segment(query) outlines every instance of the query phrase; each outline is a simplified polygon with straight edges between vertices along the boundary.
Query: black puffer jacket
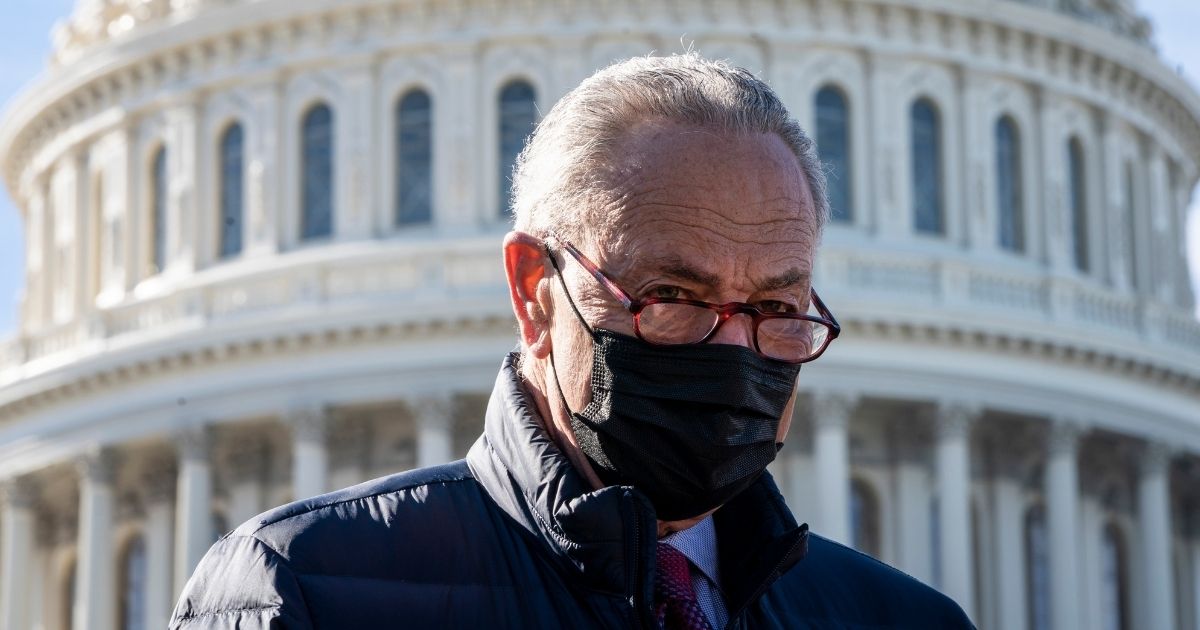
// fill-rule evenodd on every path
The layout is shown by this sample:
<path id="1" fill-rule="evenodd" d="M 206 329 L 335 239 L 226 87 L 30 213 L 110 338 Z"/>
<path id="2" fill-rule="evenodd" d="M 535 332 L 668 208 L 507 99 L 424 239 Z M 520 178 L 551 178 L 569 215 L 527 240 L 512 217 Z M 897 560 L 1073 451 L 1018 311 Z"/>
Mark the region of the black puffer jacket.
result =
<path id="1" fill-rule="evenodd" d="M 521 387 L 511 354 L 505 362 L 488 407 L 484 433 L 462 462 L 399 474 L 272 510 L 248 522 L 216 543 L 201 562 L 177 605 L 171 627 L 192 630 L 216 628 L 652 628 L 650 605 L 656 527 L 654 512 L 643 495 L 625 486 L 593 491 L 543 431 L 531 400 Z M 904 574 L 852 550 L 812 534 L 794 521 L 768 474 L 716 513 L 721 579 L 732 628 L 970 628 L 970 622 L 953 601 Z"/>

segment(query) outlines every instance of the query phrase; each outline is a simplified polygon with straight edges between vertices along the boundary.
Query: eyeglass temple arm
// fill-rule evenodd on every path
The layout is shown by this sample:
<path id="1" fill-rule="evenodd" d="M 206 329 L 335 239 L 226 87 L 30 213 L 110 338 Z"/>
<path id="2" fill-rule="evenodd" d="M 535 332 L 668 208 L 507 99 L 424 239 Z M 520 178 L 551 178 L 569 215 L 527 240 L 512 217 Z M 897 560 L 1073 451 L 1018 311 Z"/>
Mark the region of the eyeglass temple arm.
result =
<path id="1" fill-rule="evenodd" d="M 840 334 L 840 325 L 837 320 L 829 310 L 817 293 L 815 288 L 810 288 L 810 292 L 811 298 L 817 307 L 819 313 L 833 324 L 833 329 L 835 338 L 839 332 Z"/>
<path id="2" fill-rule="evenodd" d="M 627 309 L 631 309 L 635 303 L 632 299 L 605 274 L 570 242 L 564 241 L 560 245 L 603 286 Z M 546 240 L 549 245 L 551 240 Z"/>

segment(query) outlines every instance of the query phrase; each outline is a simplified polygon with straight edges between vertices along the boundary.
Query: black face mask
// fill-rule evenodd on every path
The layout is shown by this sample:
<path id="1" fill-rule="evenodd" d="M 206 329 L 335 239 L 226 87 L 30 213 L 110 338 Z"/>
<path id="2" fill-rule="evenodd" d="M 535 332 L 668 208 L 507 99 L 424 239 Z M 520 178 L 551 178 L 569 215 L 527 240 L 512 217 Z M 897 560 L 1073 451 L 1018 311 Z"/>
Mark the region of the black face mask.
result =
<path id="1" fill-rule="evenodd" d="M 758 479 L 782 445 L 775 442 L 781 418 L 792 393 L 801 366 L 768 359 L 743 346 L 719 344 L 661 346 L 603 329 L 592 330 L 577 314 L 594 341 L 591 381 L 591 401 L 582 412 L 571 412 L 571 423 L 581 449 L 605 485 L 630 485 L 647 495 L 661 520 L 678 520 L 696 517 L 727 502 Z"/>

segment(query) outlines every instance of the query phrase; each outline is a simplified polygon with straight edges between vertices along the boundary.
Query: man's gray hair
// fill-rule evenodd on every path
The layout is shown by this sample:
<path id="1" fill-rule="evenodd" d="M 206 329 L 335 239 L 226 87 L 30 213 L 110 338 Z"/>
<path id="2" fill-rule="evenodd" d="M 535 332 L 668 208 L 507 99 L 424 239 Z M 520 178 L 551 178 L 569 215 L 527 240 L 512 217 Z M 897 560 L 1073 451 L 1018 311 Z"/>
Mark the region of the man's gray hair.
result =
<path id="1" fill-rule="evenodd" d="M 542 238 L 551 235 L 580 240 L 584 235 L 605 236 L 615 218 L 604 214 L 605 206 L 611 202 L 608 179 L 620 158 L 609 154 L 635 124 L 656 119 L 738 134 L 773 133 L 780 137 L 796 156 L 814 201 L 818 234 L 829 213 L 825 175 L 812 141 L 769 86 L 747 70 L 691 52 L 664 57 L 637 57 L 615 63 L 597 72 L 562 98 L 538 125 L 514 166 L 513 207 L 516 229 Z"/>

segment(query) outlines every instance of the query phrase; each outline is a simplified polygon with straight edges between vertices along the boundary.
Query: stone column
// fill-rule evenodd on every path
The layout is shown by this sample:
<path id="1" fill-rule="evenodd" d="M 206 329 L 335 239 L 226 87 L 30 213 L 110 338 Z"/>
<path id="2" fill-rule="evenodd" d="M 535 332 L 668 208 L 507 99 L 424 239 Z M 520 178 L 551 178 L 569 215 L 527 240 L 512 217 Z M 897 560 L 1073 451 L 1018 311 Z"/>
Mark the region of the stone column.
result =
<path id="1" fill-rule="evenodd" d="M 466 42 L 444 42 L 440 70 L 444 78 L 442 91 L 434 102 L 436 121 L 445 121 L 434 124 L 435 146 L 444 149 L 434 152 L 434 223 L 439 229 L 448 227 L 450 231 L 471 229 L 481 221 L 492 221 L 496 215 L 496 206 L 491 200 L 497 187 L 483 185 L 485 164 L 490 161 L 477 158 L 484 134 L 481 123 L 483 115 L 479 102 L 491 103 L 494 96 L 485 97 L 480 95 L 479 64 L 475 50 Z M 492 145 L 485 150 L 496 151 Z"/>
<path id="2" fill-rule="evenodd" d="M 1193 519 L 1193 535 L 1190 547 L 1191 593 L 1191 600 L 1193 623 L 1193 630 L 1200 630 L 1200 514 L 1194 514 Z"/>
<path id="3" fill-rule="evenodd" d="M 280 248 L 280 231 L 283 225 L 280 200 L 285 197 L 281 192 L 283 165 L 280 159 L 280 146 L 279 127 L 286 118 L 280 106 L 279 88 L 274 82 L 249 89 L 248 98 L 252 105 L 253 121 L 248 126 L 247 162 L 245 223 L 244 238 L 246 256 L 271 255 Z"/>
<path id="4" fill-rule="evenodd" d="M 893 436 L 897 452 L 896 470 L 898 522 L 897 527 L 898 546 L 897 563 L 900 569 L 927 583 L 932 580 L 930 540 L 931 541 L 929 472 L 922 441 L 911 433 L 912 427 L 907 427 L 904 433 Z M 910 423 L 918 422 L 918 418 L 905 418 Z"/>
<path id="5" fill-rule="evenodd" d="M 98 291 L 94 281 L 93 267 L 99 259 L 95 256 L 98 243 L 99 226 L 95 225 L 93 202 L 91 196 L 92 179 L 88 169 L 87 156 L 81 151 L 70 157 L 76 174 L 72 192 L 74 209 L 73 221 L 75 228 L 75 251 L 72 274 L 75 279 L 72 299 L 74 303 L 72 308 L 76 318 L 85 317 L 95 308 L 95 298 Z"/>
<path id="6" fill-rule="evenodd" d="M 1159 444 L 1149 444 L 1142 455 L 1138 490 L 1139 508 L 1139 533 L 1136 539 L 1141 546 L 1141 557 L 1145 567 L 1143 587 L 1146 619 L 1133 625 L 1144 628 L 1175 628 L 1174 590 L 1171 545 L 1172 537 L 1169 499 L 1168 472 L 1170 456 L 1167 446 Z"/>
<path id="7" fill-rule="evenodd" d="M 48 275 L 46 261 L 48 254 L 46 250 L 47 218 L 45 214 L 47 210 L 45 187 L 39 183 L 31 185 L 31 191 L 25 206 L 27 220 L 25 224 L 26 265 L 24 298 L 22 304 L 22 320 L 29 323 L 45 321 L 48 313 L 47 298 Z"/>
<path id="8" fill-rule="evenodd" d="M 173 501 L 177 476 L 174 463 L 162 462 L 158 466 L 152 467 L 143 484 L 146 491 L 146 510 L 144 530 L 144 538 L 147 564 L 146 569 L 146 590 L 144 604 L 144 619 L 147 628 L 164 628 L 168 623 L 173 604 L 172 576 L 173 538 Z"/>
<path id="9" fill-rule="evenodd" d="M 450 462 L 453 456 L 453 445 L 452 400 L 446 395 L 421 396 L 413 402 L 412 408 L 414 412 L 417 432 L 416 461 L 418 469 Z"/>
<path id="10" fill-rule="evenodd" d="M 1064 138 L 1056 133 L 1048 133 L 1044 130 L 1061 129 L 1063 113 L 1060 99 L 1052 95 L 1042 94 L 1037 134 L 1041 138 L 1039 160 L 1041 164 L 1042 180 L 1039 190 L 1029 191 L 1042 194 L 1037 204 L 1026 207 L 1026 220 L 1043 231 L 1039 247 L 1027 250 L 1033 255 L 1048 261 L 1050 268 L 1059 274 L 1070 273 L 1074 265 L 1074 254 L 1071 224 L 1070 208 L 1066 202 L 1070 184 L 1065 157 L 1067 150 Z M 1045 209 L 1040 218 L 1033 209 L 1039 207 Z M 1029 245 L 1034 243 L 1031 239 Z"/>
<path id="11" fill-rule="evenodd" d="M 30 590 L 28 575 L 34 548 L 34 492 L 29 480 L 19 478 L 8 481 L 3 490 L 3 504 L 0 516 L 0 629 L 16 629 L 30 627 L 32 609 L 28 605 Z"/>
<path id="12" fill-rule="evenodd" d="M 169 108 L 166 112 L 168 131 L 167 151 L 168 169 L 167 239 L 166 266 L 178 268 L 180 273 L 186 273 L 196 268 L 201 225 L 199 221 L 197 199 L 200 163 L 196 158 L 199 138 L 199 104 L 188 102 Z"/>
<path id="13" fill-rule="evenodd" d="M 874 215 L 870 219 L 881 239 L 892 241 L 903 241 L 911 239 L 914 213 L 911 202 L 911 150 L 908 135 L 908 109 L 877 106 L 871 108 L 871 127 L 878 132 L 872 135 L 878 150 L 873 152 L 871 173 L 874 177 L 874 185 L 869 187 L 875 191 L 873 209 Z M 886 55 L 871 55 L 867 79 L 871 104 L 893 103 L 893 95 L 901 88 L 898 84 L 904 68 L 898 60 Z"/>
<path id="14" fill-rule="evenodd" d="M 997 607 L 997 627 L 1009 630 L 1026 630 L 1028 615 L 1026 597 L 1026 579 L 1024 526 L 1025 508 L 1022 496 L 1021 468 L 1017 460 L 1019 456 L 1013 449 L 1003 449 L 998 458 L 999 466 L 992 481 L 994 501 L 993 547 L 996 551 L 995 560 Z"/>
<path id="15" fill-rule="evenodd" d="M 1051 428 L 1048 443 L 1048 459 L 1045 474 L 1045 482 L 1048 536 L 1049 541 L 1050 602 L 1052 625 L 1057 630 L 1080 630 L 1080 579 L 1078 554 L 1079 518 L 1079 490 L 1077 454 L 1079 427 L 1071 423 L 1057 422 Z"/>
<path id="16" fill-rule="evenodd" d="M 77 462 L 81 482 L 75 598 L 72 614 L 74 628 L 87 628 L 91 630 L 111 630 L 115 623 L 115 592 L 113 588 L 115 580 L 113 538 L 113 458 L 111 452 L 103 450 L 86 455 Z"/>
<path id="17" fill-rule="evenodd" d="M 1145 220 L 1147 224 L 1147 242 L 1145 262 L 1147 283 L 1147 293 L 1167 304 L 1171 303 L 1174 293 L 1174 276 L 1172 272 L 1174 252 L 1178 247 L 1177 240 L 1181 233 L 1171 231 L 1171 217 L 1170 196 L 1166 159 L 1161 148 L 1156 147 L 1151 150 L 1147 171 L 1148 215 Z"/>
<path id="18" fill-rule="evenodd" d="M 1173 193 L 1171 210 L 1173 214 L 1172 231 L 1176 240 L 1171 247 L 1173 254 L 1173 274 L 1176 279 L 1175 284 L 1175 294 L 1172 298 L 1172 304 L 1188 310 L 1192 309 L 1194 298 L 1191 291 L 1187 249 L 1180 242 L 1185 231 L 1191 202 L 1191 187 L 1183 183 L 1192 181 L 1187 175 L 1183 175 L 1176 180 L 1176 188 Z"/>
<path id="19" fill-rule="evenodd" d="M 209 452 L 210 437 L 206 428 L 197 426 L 186 429 L 178 435 L 179 463 L 176 498 L 174 594 L 171 599 L 176 599 L 199 562 L 213 541 L 213 528 L 211 506 L 212 485 Z"/>
<path id="20" fill-rule="evenodd" d="M 996 250 L 995 207 L 995 194 L 987 184 L 994 171 L 994 158 L 989 152 L 994 121 L 987 118 L 993 108 L 989 102 L 992 86 L 988 77 L 968 73 L 962 80 L 962 107 L 960 116 L 962 132 L 961 169 L 966 192 L 961 198 L 966 201 L 961 210 L 964 216 L 966 242 L 973 252 L 992 252 Z M 951 199 L 949 203 L 952 208 L 957 200 Z M 949 160 L 949 156 L 944 156 L 944 161 Z"/>
<path id="21" fill-rule="evenodd" d="M 259 435 L 244 435 L 237 438 L 236 443 L 232 444 L 229 453 L 229 466 L 233 477 L 229 497 L 228 514 L 230 527 L 235 527 L 259 514 L 263 510 L 262 491 L 266 445 Z"/>
<path id="22" fill-rule="evenodd" d="M 340 419 L 336 431 L 331 432 L 329 439 L 330 466 L 329 483 L 332 488 L 343 488 L 353 486 L 371 478 L 371 420 L 367 417 L 358 416 Z"/>
<path id="23" fill-rule="evenodd" d="M 787 478 L 784 483 L 786 501 L 799 522 L 809 522 L 818 504 L 815 498 L 816 486 L 814 474 L 814 458 L 810 414 L 807 408 L 798 404 L 789 431 L 785 446 L 776 461 L 782 460 L 780 470 Z"/>
<path id="24" fill-rule="evenodd" d="M 939 406 L 937 410 L 937 482 L 939 506 L 938 513 L 941 549 L 939 556 L 940 562 L 941 590 L 956 601 L 968 615 L 975 617 L 972 531 L 971 527 L 969 437 L 971 424 L 979 416 L 979 410 L 969 407 L 955 404 Z"/>
<path id="25" fill-rule="evenodd" d="M 371 172 L 376 166 L 371 156 L 376 155 L 371 143 L 379 141 L 371 105 L 377 101 L 375 91 L 375 79 L 370 67 L 343 68 L 339 72 L 340 98 L 337 104 L 338 114 L 334 120 L 335 138 L 334 142 L 335 158 L 334 176 L 336 180 L 334 187 L 335 203 L 333 238 L 340 240 L 358 240 L 370 237 L 372 228 L 373 189 L 370 185 L 373 176 L 390 176 Z"/>
<path id="26" fill-rule="evenodd" d="M 1105 262 L 1107 269 L 1103 270 L 1108 281 L 1117 288 L 1131 290 L 1135 283 L 1129 272 L 1131 267 L 1130 258 L 1134 252 L 1128 251 L 1124 216 L 1126 200 L 1124 192 L 1125 182 L 1124 160 L 1121 155 L 1123 140 L 1119 132 L 1119 122 L 1113 114 L 1106 112 L 1101 115 L 1102 132 L 1099 156 L 1102 162 L 1104 188 L 1102 197 L 1097 199 L 1097 206 L 1103 210 L 1099 220 L 1103 222 L 1103 236 L 1094 242 L 1104 249 L 1092 259 Z"/>
<path id="27" fill-rule="evenodd" d="M 850 544 L 849 501 L 849 457 L 847 431 L 851 416 L 857 403 L 853 397 L 838 393 L 817 394 L 813 400 L 813 425 L 815 429 L 814 452 L 816 464 L 817 489 L 816 532 L 826 537 L 846 544 Z"/>
<path id="28" fill-rule="evenodd" d="M 121 271 L 117 275 L 117 295 L 124 295 L 131 291 L 145 275 L 145 265 L 143 261 L 147 258 L 143 242 L 144 217 L 140 192 L 142 186 L 149 186 L 149 181 L 144 178 L 141 150 L 137 125 L 127 124 L 121 130 L 123 151 L 118 163 L 116 215 L 120 218 L 113 235 L 120 245 L 115 255 Z"/>
<path id="29" fill-rule="evenodd" d="M 1080 518 L 1080 568 L 1082 595 L 1081 625 L 1085 628 L 1096 628 L 1102 626 L 1103 589 L 1101 568 L 1103 553 L 1102 532 L 1104 525 L 1103 508 L 1096 497 L 1085 494 L 1081 501 Z M 1085 464 L 1082 468 L 1086 470 L 1092 467 Z M 1090 488 L 1087 493 L 1093 493 Z"/>
<path id="30" fill-rule="evenodd" d="M 293 499 L 300 500 L 319 495 L 327 491 L 328 467 L 328 457 L 326 441 L 328 420 L 326 410 L 319 404 L 294 408 L 287 417 L 293 433 L 293 456 L 292 465 Z"/>

